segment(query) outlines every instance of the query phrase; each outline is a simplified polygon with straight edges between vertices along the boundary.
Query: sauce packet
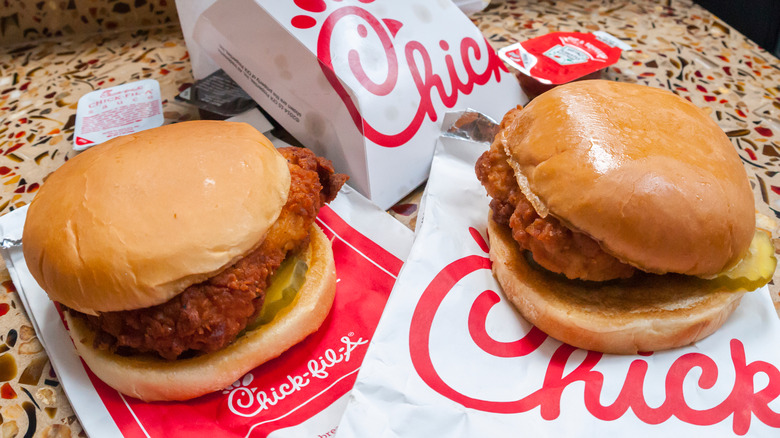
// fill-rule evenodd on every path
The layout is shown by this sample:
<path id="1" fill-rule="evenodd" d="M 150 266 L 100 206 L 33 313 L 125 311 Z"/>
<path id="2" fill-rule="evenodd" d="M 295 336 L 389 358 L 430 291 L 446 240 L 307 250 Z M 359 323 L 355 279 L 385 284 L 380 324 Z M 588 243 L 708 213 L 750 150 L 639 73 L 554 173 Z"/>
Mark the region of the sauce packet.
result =
<path id="1" fill-rule="evenodd" d="M 147 79 L 110 88 L 93 91 L 79 98 L 76 118 L 74 136 L 74 149 L 80 151 L 118 136 L 130 134 L 152 128 L 161 126 L 164 121 L 159 83 L 153 79 Z"/>
<path id="2" fill-rule="evenodd" d="M 555 86 L 576 80 L 600 78 L 602 71 L 619 60 L 622 51 L 631 49 L 631 47 L 617 38 L 603 31 L 597 31 L 592 33 L 566 32 L 553 32 L 499 49 L 498 53 L 501 58 L 520 72 L 518 76 L 522 88 L 529 97 L 534 97 Z"/>

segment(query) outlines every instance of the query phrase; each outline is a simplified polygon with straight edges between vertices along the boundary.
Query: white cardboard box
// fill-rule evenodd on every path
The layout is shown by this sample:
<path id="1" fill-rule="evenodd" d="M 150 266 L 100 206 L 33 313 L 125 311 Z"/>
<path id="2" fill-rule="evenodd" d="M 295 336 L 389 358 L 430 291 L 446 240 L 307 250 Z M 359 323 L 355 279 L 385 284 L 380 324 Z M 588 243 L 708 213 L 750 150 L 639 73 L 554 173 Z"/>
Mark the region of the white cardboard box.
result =
<path id="1" fill-rule="evenodd" d="M 381 207 L 388 208 L 426 180 L 442 116 L 446 110 L 472 108 L 499 120 L 506 111 L 527 100 L 516 81 L 472 22 L 449 0 L 422 2 L 411 0 L 316 0 L 289 2 L 269 0 L 218 0 L 199 17 L 195 25 L 194 38 L 202 49 L 286 129 L 306 146 L 332 160 L 337 170 L 351 175 L 350 184 Z"/>

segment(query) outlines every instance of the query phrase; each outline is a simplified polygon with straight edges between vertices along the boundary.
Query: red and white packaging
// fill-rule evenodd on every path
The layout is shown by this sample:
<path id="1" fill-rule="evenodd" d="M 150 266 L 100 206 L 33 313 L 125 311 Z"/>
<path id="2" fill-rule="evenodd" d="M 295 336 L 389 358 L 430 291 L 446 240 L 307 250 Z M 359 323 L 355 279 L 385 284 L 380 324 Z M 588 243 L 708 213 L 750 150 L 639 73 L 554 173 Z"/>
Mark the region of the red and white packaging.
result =
<path id="1" fill-rule="evenodd" d="M 602 71 L 619 60 L 622 51 L 630 50 L 631 46 L 602 30 L 591 33 L 569 32 L 554 32 L 501 48 L 498 53 L 501 58 L 519 71 L 518 77 L 523 89 L 531 98 L 558 85 L 581 79 L 599 79 Z"/>
<path id="2" fill-rule="evenodd" d="M 486 436 L 569 437 L 721 437 L 728 436 L 777 437 L 780 424 L 780 323 L 766 288 L 746 294 L 738 308 L 716 333 L 690 346 L 667 351 L 624 356 L 585 351 L 554 340 L 525 321 L 503 295 L 491 272 L 486 233 L 489 198 L 475 176 L 474 163 L 489 144 L 443 136 L 436 150 L 415 242 L 394 288 L 362 366 L 336 437 L 482 437 Z"/>
<path id="3" fill-rule="evenodd" d="M 152 128 L 161 126 L 164 122 L 159 83 L 153 79 L 147 79 L 113 87 L 94 91 L 86 94 L 79 99 L 74 130 L 74 149 L 80 151 L 118 136 L 130 134 Z"/>
<path id="4" fill-rule="evenodd" d="M 224 390 L 184 402 L 145 402 L 120 394 L 98 379 L 79 358 L 56 307 L 31 276 L 23 257 L 21 240 L 26 206 L 0 218 L 1 252 L 21 299 L 79 420 L 91 437 L 137 437 L 156 438 L 208 436 L 212 438 L 225 437 L 267 437 L 332 436 L 346 404 L 347 397 L 394 282 L 412 243 L 413 233 L 348 186 L 344 186 L 336 199 L 320 211 L 317 223 L 331 240 L 338 277 L 336 295 L 331 312 L 319 330 L 277 358 L 258 367 Z"/>
<path id="5" fill-rule="evenodd" d="M 434 146 L 444 112 L 450 109 L 473 108 L 496 118 L 526 100 L 517 82 L 472 22 L 450 1 L 421 2 L 413 0 L 309 0 L 295 2 L 270 0 L 218 0 L 199 17 L 194 27 L 194 41 L 275 119 L 301 143 L 333 161 L 336 169 L 350 175 L 352 185 L 382 208 L 388 208 L 427 179 Z"/>

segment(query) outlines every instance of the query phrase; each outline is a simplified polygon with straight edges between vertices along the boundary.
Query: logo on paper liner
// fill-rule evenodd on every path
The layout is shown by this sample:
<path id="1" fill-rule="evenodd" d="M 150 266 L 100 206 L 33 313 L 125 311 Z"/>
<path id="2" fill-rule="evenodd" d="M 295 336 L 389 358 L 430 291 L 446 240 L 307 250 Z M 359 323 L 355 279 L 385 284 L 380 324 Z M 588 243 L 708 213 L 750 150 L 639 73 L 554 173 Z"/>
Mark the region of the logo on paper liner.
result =
<path id="1" fill-rule="evenodd" d="M 228 396 L 227 402 L 229 410 L 234 414 L 243 417 L 253 417 L 270 409 L 289 396 L 300 391 L 316 380 L 324 380 L 330 377 L 330 369 L 341 362 L 349 362 L 352 353 L 357 347 L 367 344 L 368 340 L 359 337 L 355 340 L 350 339 L 354 332 L 340 338 L 342 346 L 337 348 L 328 348 L 319 358 L 309 360 L 307 364 L 307 371 L 299 375 L 287 375 L 285 382 L 275 387 L 264 390 L 250 386 L 254 379 L 254 375 L 251 371 L 223 391 Z"/>
<path id="2" fill-rule="evenodd" d="M 461 93 L 468 96 L 475 87 L 489 83 L 494 78 L 499 83 L 501 79 L 501 72 L 508 72 L 507 68 L 485 39 L 478 41 L 469 37 L 463 38 L 455 48 L 457 55 L 449 53 L 451 43 L 440 39 L 439 45 L 446 67 L 446 74 L 433 72 L 432 56 L 424 44 L 416 40 L 410 40 L 401 48 L 395 46 L 394 40 L 403 26 L 402 22 L 388 18 L 377 18 L 364 8 L 348 5 L 336 9 L 323 19 L 318 35 L 317 54 L 323 73 L 346 106 L 351 117 L 358 130 L 368 139 L 380 146 L 395 147 L 405 144 L 416 135 L 426 118 L 433 122 L 437 120 L 434 94 L 447 109 L 455 106 Z M 355 29 L 359 39 L 341 38 L 339 42 L 360 41 L 372 36 L 379 39 L 387 67 L 386 75 L 380 83 L 370 79 L 363 66 L 359 52 L 354 48 L 348 50 L 346 56 L 351 74 L 365 90 L 377 96 L 386 96 L 396 88 L 401 68 L 407 68 L 420 98 L 417 108 L 407 126 L 393 133 L 382 132 L 363 117 L 334 70 L 333 59 L 343 55 L 331 53 L 334 28 L 343 20 L 353 23 L 357 17 L 362 21 Z M 327 3 L 323 0 L 294 0 L 297 6 L 312 15 L 296 15 L 289 21 L 294 28 L 307 29 L 317 26 L 317 18 L 311 16 L 327 11 Z M 460 80 L 458 66 L 465 74 L 465 80 Z M 366 5 L 375 0 L 359 0 Z M 402 60 L 406 62 L 399 63 L 399 53 L 403 53 Z M 482 67 L 475 67 L 473 63 L 486 64 Z M 337 3 L 342 0 L 332 0 Z"/>
<path id="3" fill-rule="evenodd" d="M 645 380 L 650 368 L 648 361 L 639 357 L 631 362 L 618 396 L 611 404 L 603 405 L 601 401 L 602 388 L 608 384 L 609 377 L 594 369 L 603 357 L 602 353 L 588 350 L 580 364 L 570 360 L 574 352 L 583 351 L 566 344 L 560 344 L 552 354 L 539 388 L 522 398 L 510 401 L 496 401 L 477 398 L 462 393 L 448 384 L 437 371 L 431 358 L 430 339 L 433 321 L 444 299 L 467 275 L 484 269 L 491 270 L 491 260 L 483 255 L 470 255 L 448 264 L 427 286 L 417 304 L 410 325 L 409 346 L 412 363 L 420 378 L 437 393 L 468 408 L 493 413 L 513 414 L 527 412 L 538 408 L 543 420 L 555 420 L 560 416 L 563 393 L 566 388 L 575 384 L 584 384 L 583 397 L 584 406 L 591 415 L 599 420 L 610 421 L 623 417 L 630 408 L 635 417 L 646 424 L 660 424 L 674 417 L 683 422 L 703 426 L 717 424 L 731 417 L 733 433 L 740 435 L 748 434 L 752 416 L 769 427 L 780 428 L 780 413 L 773 411 L 768 405 L 780 396 L 780 371 L 770 363 L 758 360 L 748 363 L 743 343 L 737 339 L 731 339 L 729 346 L 735 379 L 730 394 L 719 405 L 706 409 L 698 409 L 690 406 L 684 396 L 683 381 L 700 373 L 694 384 L 701 389 L 711 389 L 718 381 L 720 372 L 716 362 L 704 353 L 694 352 L 681 355 L 669 367 L 664 381 L 665 399 L 660 406 L 650 407 L 644 393 Z M 534 326 L 519 340 L 508 342 L 497 341 L 488 334 L 486 328 L 487 314 L 502 299 L 493 290 L 486 290 L 476 295 L 468 314 L 468 332 L 475 345 L 486 354 L 501 358 L 523 357 L 535 353 L 548 338 L 546 334 Z M 476 229 L 470 228 L 469 232 L 484 253 L 489 253 L 485 241 Z M 755 388 L 754 377 L 764 375 L 768 381 L 764 387 Z M 651 356 L 653 353 L 643 353 L 639 356 Z"/>

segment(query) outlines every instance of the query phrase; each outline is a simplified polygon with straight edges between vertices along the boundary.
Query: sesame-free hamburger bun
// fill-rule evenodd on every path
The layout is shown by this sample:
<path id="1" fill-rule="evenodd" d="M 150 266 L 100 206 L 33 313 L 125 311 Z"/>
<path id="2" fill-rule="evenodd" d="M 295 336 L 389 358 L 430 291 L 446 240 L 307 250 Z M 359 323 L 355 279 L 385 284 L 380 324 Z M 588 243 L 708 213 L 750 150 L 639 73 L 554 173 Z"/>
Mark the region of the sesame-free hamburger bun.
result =
<path id="1" fill-rule="evenodd" d="M 508 298 L 526 319 L 557 339 L 582 348 L 611 353 L 631 353 L 672 348 L 692 343 L 714 332 L 735 309 L 745 290 L 737 282 L 710 280 L 739 263 L 747 253 L 755 232 L 754 200 L 745 169 L 727 136 L 700 108 L 670 92 L 641 85 L 595 80 L 562 85 L 537 97 L 524 108 L 512 110 L 505 116 L 491 149 L 477 164 L 477 172 L 489 192 L 498 196 L 507 191 L 494 181 L 511 181 L 523 202 L 533 208 L 508 214 L 515 206 L 509 198 L 493 199 L 489 230 L 493 270 Z M 505 175 L 500 177 L 495 169 L 504 166 Z M 577 264 L 573 268 L 563 265 L 567 259 Z"/>
<path id="2" fill-rule="evenodd" d="M 110 140 L 77 155 L 49 176 L 29 206 L 23 237 L 23 250 L 30 272 L 52 300 L 67 308 L 66 317 L 77 351 L 98 377 L 123 393 L 146 400 L 183 400 L 224 388 L 261 363 L 275 357 L 317 329 L 328 314 L 335 292 L 335 269 L 330 242 L 315 224 L 307 225 L 309 245 L 295 255 L 307 261 L 306 278 L 293 303 L 272 322 L 242 334 L 217 351 L 184 355 L 171 361 L 147 351 L 118 352 L 95 345 L 96 330 L 86 319 L 164 305 L 192 286 L 216 276 L 260 248 L 283 211 L 292 187 L 288 162 L 261 133 L 244 123 L 198 121 L 169 125 Z M 236 318 L 245 324 L 247 316 Z"/>

